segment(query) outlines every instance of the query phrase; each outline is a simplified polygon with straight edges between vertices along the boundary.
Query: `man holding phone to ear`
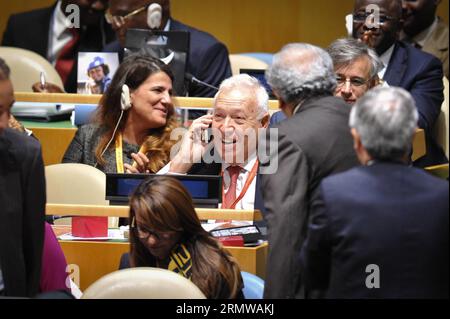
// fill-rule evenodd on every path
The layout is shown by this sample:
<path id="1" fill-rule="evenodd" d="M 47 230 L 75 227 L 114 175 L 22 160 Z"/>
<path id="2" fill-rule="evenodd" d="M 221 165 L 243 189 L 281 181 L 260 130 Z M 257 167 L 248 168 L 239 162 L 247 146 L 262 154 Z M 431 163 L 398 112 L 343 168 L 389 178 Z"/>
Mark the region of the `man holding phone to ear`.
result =
<path id="1" fill-rule="evenodd" d="M 224 81 L 221 85 L 214 101 L 213 113 L 201 117 L 194 121 L 182 139 L 179 152 L 172 159 L 158 174 L 172 173 L 179 174 L 212 175 L 223 175 L 223 199 L 222 208 L 235 209 L 247 209 L 262 208 L 262 203 L 256 186 L 257 182 L 258 162 L 257 155 L 258 129 L 267 128 L 269 123 L 268 102 L 268 95 L 265 89 L 256 79 L 245 74 L 240 74 Z M 140 165 L 134 169 L 135 173 L 139 172 L 139 167 L 143 167 L 148 159 L 140 152 L 137 161 Z M 209 142 L 204 140 L 205 130 L 212 129 L 213 137 Z"/>

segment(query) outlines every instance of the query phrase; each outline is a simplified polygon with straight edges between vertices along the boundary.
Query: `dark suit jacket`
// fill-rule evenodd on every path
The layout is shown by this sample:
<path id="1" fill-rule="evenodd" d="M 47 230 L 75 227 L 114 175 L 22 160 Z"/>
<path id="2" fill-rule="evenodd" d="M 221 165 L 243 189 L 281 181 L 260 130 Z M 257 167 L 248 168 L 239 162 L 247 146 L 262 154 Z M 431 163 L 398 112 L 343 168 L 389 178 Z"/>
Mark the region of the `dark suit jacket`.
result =
<path id="1" fill-rule="evenodd" d="M 18 47 L 35 52 L 47 59 L 47 54 L 49 43 L 49 34 L 53 31 L 49 29 L 56 4 L 51 7 L 33 10 L 32 11 L 11 15 L 8 21 L 6 29 L 3 36 L 2 46 Z M 80 39 L 77 51 L 82 52 L 101 52 L 104 46 L 115 39 L 115 35 L 110 26 L 102 19 L 100 26 L 85 28 L 80 30 Z M 77 89 L 77 53 L 75 56 L 76 61 L 65 85 L 66 92 L 71 93 L 76 93 Z M 36 78 L 36 83 L 40 80 Z"/>
<path id="2" fill-rule="evenodd" d="M 301 262 L 307 287 L 314 289 L 327 289 L 326 297 L 331 298 L 448 298 L 449 294 L 449 214 L 449 183 L 436 178 L 421 170 L 400 164 L 381 162 L 369 166 L 361 167 L 324 179 L 320 188 L 320 195 L 313 205 L 307 238 L 301 253 Z M 365 270 L 367 266 L 374 264 L 379 267 L 380 289 L 367 289 L 366 278 L 371 274 Z"/>
<path id="3" fill-rule="evenodd" d="M 170 27 L 170 31 L 188 31 L 190 34 L 190 50 L 188 60 L 187 72 L 192 74 L 198 79 L 218 88 L 222 81 L 232 76 L 228 50 L 225 45 L 218 41 L 213 36 L 209 34 L 186 25 L 178 21 L 171 19 Z M 207 87 L 199 85 L 191 84 L 188 90 L 189 96 L 194 97 L 213 97 L 217 91 Z M 104 51 L 111 52 L 122 52 L 123 50 L 117 40 L 106 47 Z"/>
<path id="4" fill-rule="evenodd" d="M 432 129 L 439 115 L 444 98 L 443 93 L 443 78 L 442 63 L 435 57 L 431 55 L 402 42 L 397 42 L 392 56 L 383 79 L 391 86 L 401 87 L 410 92 L 414 99 L 419 113 L 419 127 L 425 130 L 426 134 L 427 154 L 422 158 L 418 160 L 413 164 L 416 166 L 423 167 L 448 162 L 443 151 L 434 140 L 431 135 Z"/>
<path id="5" fill-rule="evenodd" d="M 39 143 L 35 139 L 7 128 L 0 136 L 0 263 L 5 286 L 5 292 L 7 296 L 33 296 L 38 292 L 41 272 L 41 258 L 43 246 L 45 206 L 46 200 L 44 168 Z"/>
<path id="6" fill-rule="evenodd" d="M 261 175 L 261 189 L 266 210 L 265 218 L 268 224 L 269 251 L 265 285 L 265 298 L 303 298 L 302 285 L 296 256 L 300 250 L 304 239 L 309 213 L 311 199 L 323 177 L 349 169 L 359 164 L 353 149 L 353 143 L 348 124 L 350 106 L 339 98 L 330 96 L 315 98 L 305 101 L 294 116 L 280 123 L 278 127 L 278 150 L 271 150 L 270 161 L 261 161 L 261 168 L 266 167 L 278 158 L 278 170 L 273 174 Z"/>

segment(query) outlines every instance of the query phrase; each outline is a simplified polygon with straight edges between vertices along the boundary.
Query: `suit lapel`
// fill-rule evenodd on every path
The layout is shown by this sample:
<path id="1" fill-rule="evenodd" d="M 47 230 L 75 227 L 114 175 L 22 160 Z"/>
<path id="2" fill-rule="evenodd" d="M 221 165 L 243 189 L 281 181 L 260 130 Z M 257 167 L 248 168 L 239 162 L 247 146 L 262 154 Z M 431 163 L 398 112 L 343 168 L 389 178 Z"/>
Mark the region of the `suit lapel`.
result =
<path id="1" fill-rule="evenodd" d="M 408 53 L 404 46 L 399 41 L 395 45 L 394 51 L 391 58 L 389 63 L 385 74 L 383 79 L 391 86 L 399 86 L 403 78 L 407 68 Z"/>

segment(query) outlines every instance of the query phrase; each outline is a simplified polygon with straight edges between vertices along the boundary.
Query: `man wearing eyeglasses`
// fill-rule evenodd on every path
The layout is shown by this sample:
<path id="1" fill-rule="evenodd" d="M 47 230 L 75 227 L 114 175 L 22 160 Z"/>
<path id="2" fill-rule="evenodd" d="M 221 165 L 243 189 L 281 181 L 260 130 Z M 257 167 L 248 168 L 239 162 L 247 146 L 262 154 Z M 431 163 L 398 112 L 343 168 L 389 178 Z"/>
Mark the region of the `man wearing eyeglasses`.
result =
<path id="1" fill-rule="evenodd" d="M 228 56 L 228 51 L 224 44 L 220 42 L 211 35 L 205 32 L 195 29 L 176 20 L 172 19 L 170 11 L 170 0 L 110 0 L 108 9 L 106 15 L 107 20 L 115 31 L 117 35 L 118 41 L 112 43 L 104 49 L 108 52 L 118 52 L 122 54 L 125 43 L 126 31 L 131 28 L 140 29 L 149 29 L 167 31 L 188 31 L 190 34 L 190 50 L 188 58 L 187 72 L 191 74 L 200 80 L 214 86 L 218 87 L 222 81 L 231 76 L 231 68 Z M 188 91 L 188 95 L 194 97 L 213 97 L 217 91 L 206 86 L 191 85 Z M 152 4 L 157 4 L 161 7 L 160 18 L 158 16 L 158 9 L 152 10 Z"/>
<path id="2" fill-rule="evenodd" d="M 426 155 L 414 162 L 414 166 L 424 167 L 448 162 L 442 149 L 434 140 L 431 134 L 436 121 L 439 115 L 444 98 L 443 93 L 443 75 L 442 64 L 437 58 L 403 42 L 398 40 L 403 26 L 402 11 L 402 0 L 356 0 L 353 13 L 353 37 L 361 40 L 376 50 L 385 66 L 378 74 L 386 85 L 404 88 L 413 96 L 419 113 L 419 128 L 425 129 L 426 137 Z"/>
<path id="3" fill-rule="evenodd" d="M 115 39 L 114 33 L 104 18 L 104 12 L 107 5 L 107 0 L 60 0 L 50 7 L 12 15 L 9 19 L 2 41 L 2 45 L 22 48 L 36 52 L 53 64 L 63 80 L 65 90 L 69 93 L 77 93 L 77 52 L 89 52 L 102 51 L 104 46 Z M 75 5 L 79 8 L 80 27 L 71 24 L 77 21 L 70 16 L 74 12 L 71 6 Z M 53 85 L 49 91 L 58 91 L 57 87 Z M 39 88 L 39 84 L 33 88 Z"/>
<path id="4" fill-rule="evenodd" d="M 332 43 L 327 50 L 333 61 L 334 68 L 336 75 L 337 86 L 334 95 L 343 98 L 347 103 L 352 105 L 370 89 L 380 84 L 378 73 L 383 67 L 383 64 L 375 52 L 365 44 L 354 39 L 339 39 Z"/>

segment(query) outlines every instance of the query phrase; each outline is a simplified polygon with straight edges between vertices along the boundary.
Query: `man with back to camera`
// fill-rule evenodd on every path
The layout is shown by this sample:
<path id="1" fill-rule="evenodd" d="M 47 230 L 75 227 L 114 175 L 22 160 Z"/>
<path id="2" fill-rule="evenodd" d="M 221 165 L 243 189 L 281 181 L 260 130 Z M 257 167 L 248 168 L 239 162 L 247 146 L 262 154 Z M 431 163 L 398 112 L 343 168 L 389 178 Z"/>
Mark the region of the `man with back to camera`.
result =
<path id="1" fill-rule="evenodd" d="M 269 250 L 264 294 L 265 298 L 304 298 L 303 279 L 300 273 L 296 256 L 305 238 L 310 203 L 321 180 L 325 177 L 335 173 L 342 172 L 359 164 L 353 151 L 351 135 L 348 129 L 348 119 L 351 107 L 341 99 L 333 96 L 337 84 L 331 58 L 324 50 L 310 44 L 294 43 L 286 46 L 276 55 L 266 75 L 275 95 L 278 99 L 281 110 L 287 115 L 288 119 L 275 126 L 278 130 L 278 153 L 272 146 L 269 160 L 261 160 L 261 168 L 266 168 L 278 159 L 278 170 L 273 174 L 261 174 L 261 190 L 265 208 L 264 217 L 268 225 Z"/>
<path id="2" fill-rule="evenodd" d="M 411 95 L 401 88 L 376 88 L 368 93 L 356 103 L 351 112 L 350 124 L 355 150 L 362 166 L 324 179 L 319 187 L 320 191 L 312 206 L 307 238 L 302 249 L 300 263 L 307 290 L 324 290 L 326 298 L 448 298 L 449 260 L 448 250 L 449 246 L 449 189 L 448 182 L 439 179 L 420 169 L 407 166 L 413 136 L 417 126 L 418 115 Z"/>
<path id="3" fill-rule="evenodd" d="M 112 43 L 104 49 L 108 52 L 122 52 L 125 45 L 125 41 L 126 31 L 131 28 L 160 30 L 165 31 L 188 31 L 190 34 L 190 51 L 188 57 L 187 71 L 198 79 L 211 85 L 218 87 L 222 81 L 232 76 L 227 47 L 211 35 L 207 33 L 188 26 L 172 18 L 170 11 L 170 0 L 159 0 L 155 1 L 145 0 L 110 0 L 107 13 L 108 19 L 117 34 L 118 41 Z M 205 86 L 191 83 L 188 90 L 188 95 L 192 97 L 213 97 L 217 91 L 211 88 Z M 162 9 L 160 23 L 155 25 L 149 26 L 148 15 L 148 9 L 152 3 L 160 5 Z M 156 23 L 153 19 L 152 23 Z"/>
<path id="4" fill-rule="evenodd" d="M 426 137 L 426 155 L 414 162 L 414 166 L 424 167 L 448 162 L 443 150 L 432 137 L 432 131 L 440 112 L 444 98 L 443 93 L 443 78 L 442 63 L 435 57 L 398 40 L 403 26 L 402 13 L 402 0 L 356 0 L 353 13 L 353 37 L 361 40 L 376 50 L 385 66 L 379 75 L 386 85 L 403 88 L 413 95 L 419 114 L 419 128 L 424 129 Z M 379 9 L 379 23 L 371 19 L 373 4 Z"/>
<path id="5" fill-rule="evenodd" d="M 404 24 L 402 37 L 403 41 L 407 42 L 420 49 L 437 57 L 442 62 L 444 74 L 448 79 L 449 76 L 449 63 L 448 59 L 449 55 L 449 32 L 448 25 L 439 18 L 436 14 L 437 8 L 442 0 L 403 0 Z"/>
<path id="6" fill-rule="evenodd" d="M 107 0 L 60 0 L 50 7 L 12 15 L 9 18 L 2 42 L 2 46 L 11 46 L 33 51 L 44 57 L 55 67 L 62 79 L 66 93 L 77 93 L 77 52 L 95 52 L 102 51 L 104 46 L 115 39 L 114 33 L 109 25 L 105 22 L 104 14 L 107 4 Z M 80 28 L 74 28 L 71 24 L 75 20 L 68 20 L 73 12 L 71 5 L 77 5 L 80 10 Z M 49 84 L 43 91 L 60 92 L 62 88 Z M 33 90 L 41 92 L 40 83 L 33 86 Z"/>
<path id="7" fill-rule="evenodd" d="M 0 57 L 0 296 L 25 297 L 31 297 L 38 293 L 41 271 L 41 263 L 44 235 L 44 223 L 46 196 L 44 169 L 39 141 L 24 134 L 7 127 L 11 108 L 14 101 L 14 94 L 12 84 L 9 78 L 9 68 Z"/>

